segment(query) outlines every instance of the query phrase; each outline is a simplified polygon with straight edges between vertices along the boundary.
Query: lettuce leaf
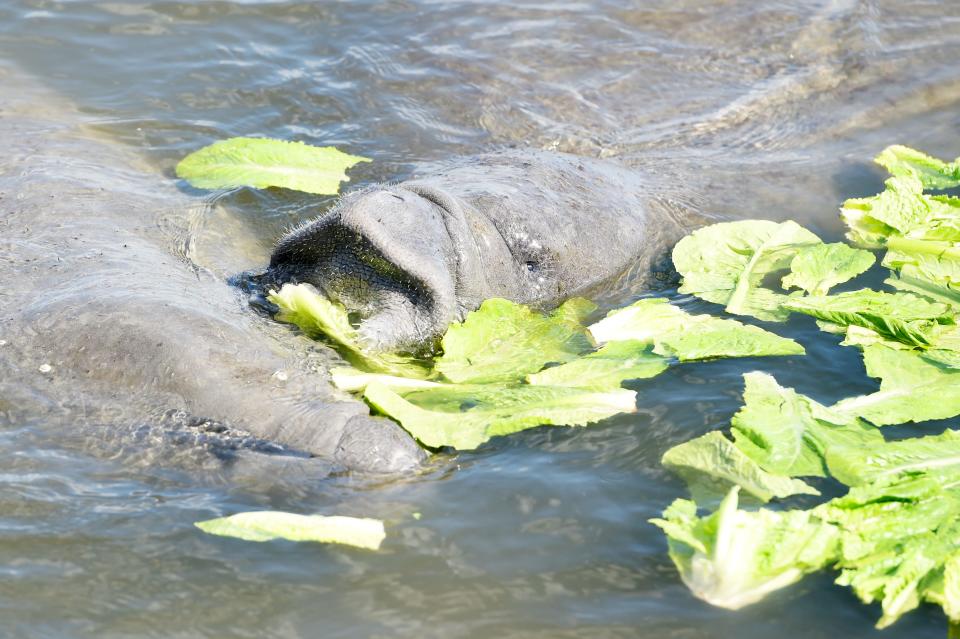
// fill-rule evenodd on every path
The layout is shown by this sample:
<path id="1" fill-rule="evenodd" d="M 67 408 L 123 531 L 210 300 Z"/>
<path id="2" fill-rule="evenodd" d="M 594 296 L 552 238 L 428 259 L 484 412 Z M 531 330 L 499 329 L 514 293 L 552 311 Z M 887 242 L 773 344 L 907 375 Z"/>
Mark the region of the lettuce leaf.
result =
<path id="1" fill-rule="evenodd" d="M 685 361 L 724 357 L 737 357 L 804 354 L 804 348 L 794 341 L 777 335 L 755 326 L 746 325 L 734 320 L 716 318 L 708 315 L 690 315 L 662 298 L 649 298 L 640 300 L 625 308 L 612 311 L 602 320 L 589 327 L 590 332 L 598 343 L 620 340 L 635 340 L 654 344 L 653 353 Z"/>
<path id="2" fill-rule="evenodd" d="M 856 418 L 833 411 L 791 389 L 781 387 L 772 376 L 758 372 L 745 374 L 744 407 L 732 418 L 732 430 L 736 446 L 760 465 L 765 471 L 786 476 L 826 476 L 826 455 L 834 448 L 858 448 L 884 442 L 879 431 Z"/>
<path id="3" fill-rule="evenodd" d="M 879 483 L 851 489 L 848 494 L 816 508 L 817 515 L 840 529 L 839 584 L 849 586 L 865 604 L 880 601 L 883 613 L 877 628 L 887 627 L 925 600 L 936 602 L 950 600 L 944 611 L 955 611 L 956 601 L 945 589 L 946 566 L 960 551 L 960 496 L 957 491 L 957 474 L 948 480 L 941 476 L 922 474 L 891 483 Z M 950 577 L 952 586 L 956 576 L 952 568 Z"/>
<path id="4" fill-rule="evenodd" d="M 826 450 L 826 460 L 831 475 L 848 486 L 862 486 L 877 482 L 889 483 L 905 475 L 924 473 L 960 473 L 960 431 L 948 430 L 942 434 L 894 441 L 852 442 L 850 446 L 837 445 Z"/>
<path id="5" fill-rule="evenodd" d="M 344 357 L 354 365 L 364 370 L 421 379 L 429 373 L 423 363 L 411 357 L 390 353 L 372 352 L 363 348 L 355 328 L 350 324 L 347 312 L 343 306 L 324 297 L 308 284 L 287 284 L 283 285 L 280 291 L 271 291 L 267 299 L 280 308 L 275 318 L 279 321 L 295 324 L 308 335 L 314 337 L 324 335 L 335 343 Z"/>
<path id="6" fill-rule="evenodd" d="M 586 314 L 583 300 L 574 299 L 564 304 L 551 315 L 542 315 L 524 306 L 502 299 L 488 299 L 476 311 L 469 313 L 464 322 L 450 326 L 442 341 L 443 355 L 436 361 L 435 368 L 448 380 L 458 383 L 492 383 L 522 380 L 526 375 L 535 373 L 548 364 L 568 362 L 593 349 L 593 345 L 585 328 L 577 321 Z"/>
<path id="7" fill-rule="evenodd" d="M 343 544 L 377 551 L 386 536 L 382 520 L 337 516 L 303 515 L 278 511 L 253 511 L 195 523 L 196 527 L 210 534 L 260 542 L 279 539 Z"/>
<path id="8" fill-rule="evenodd" d="M 863 273 L 875 263 L 876 259 L 872 253 L 840 243 L 818 244 L 802 248 L 793 259 L 790 265 L 791 273 L 783 278 L 782 283 L 783 288 L 788 289 L 794 287 L 802 289 L 811 295 L 826 295 L 832 287 L 845 282 Z"/>
<path id="9" fill-rule="evenodd" d="M 303 143 L 270 139 L 237 137 L 217 142 L 192 153 L 179 162 L 176 168 L 177 177 L 185 179 L 195 188 L 216 189 L 248 186 L 257 188 L 282 187 L 317 194 L 336 195 L 339 191 L 340 183 L 349 180 L 345 170 L 361 162 L 371 162 L 368 158 L 346 154 L 333 147 L 315 147 Z"/>
<path id="10" fill-rule="evenodd" d="M 505 435 L 542 425 L 579 426 L 599 421 L 620 413 L 635 412 L 635 392 L 624 389 L 617 389 L 598 392 L 577 388 L 516 384 L 444 385 L 432 388 L 409 390 L 391 388 L 374 381 L 366 386 L 363 396 L 368 403 L 394 419 L 423 445 L 433 448 L 452 447 L 461 450 L 473 450 L 494 436 Z"/>
<path id="11" fill-rule="evenodd" d="M 758 500 L 765 502 L 775 497 L 782 498 L 797 494 L 820 495 L 819 491 L 802 481 L 784 475 L 767 472 L 753 459 L 718 431 L 711 431 L 702 436 L 673 447 L 664 454 L 661 460 L 663 465 L 684 479 L 695 501 L 699 503 L 710 503 L 727 492 L 733 486 L 741 487 Z"/>
<path id="12" fill-rule="evenodd" d="M 952 324 L 954 321 L 950 306 L 937 302 L 932 302 L 908 293 L 887 293 L 865 289 L 829 296 L 811 296 L 791 299 L 782 305 L 785 309 L 810 315 L 820 320 L 841 326 L 855 325 L 872 330 L 881 335 L 912 346 L 929 346 L 933 344 L 939 324 Z"/>
<path id="13" fill-rule="evenodd" d="M 960 393 L 956 392 L 960 378 L 960 370 L 951 368 L 920 353 L 891 348 L 883 344 L 873 344 L 864 347 L 863 353 L 867 374 L 881 379 L 880 391 L 867 395 L 845 399 L 834 405 L 833 409 L 841 414 L 860 417 L 878 426 L 947 418 L 960 415 Z"/>
<path id="14" fill-rule="evenodd" d="M 874 161 L 888 170 L 893 176 L 907 176 L 916 175 L 925 189 L 946 189 L 960 186 L 960 159 L 948 163 L 932 157 L 914 149 L 899 145 L 892 145 L 883 150 Z"/>
<path id="15" fill-rule="evenodd" d="M 747 220 L 735 222 L 721 223 L 699 229 L 681 240 L 673 250 L 674 265 L 683 278 L 680 293 L 689 293 L 708 301 L 724 305 L 726 311 L 732 314 L 752 316 L 762 320 L 784 321 L 790 313 L 780 307 L 787 296 L 762 286 L 763 280 L 774 272 L 788 268 L 795 257 L 802 249 L 822 243 L 817 236 L 792 221 L 780 223 L 762 220 Z"/>
<path id="16" fill-rule="evenodd" d="M 527 376 L 527 382 L 534 385 L 567 386 L 600 390 L 620 388 L 622 381 L 654 377 L 668 368 L 670 359 L 653 353 L 650 345 L 644 342 L 632 340 L 610 341 L 597 351 L 586 355 L 565 364 L 545 369 L 537 373 Z"/>
<path id="17" fill-rule="evenodd" d="M 799 581 L 804 575 L 824 568 L 836 560 L 838 551 L 838 529 L 818 518 L 812 512 L 797 510 L 780 512 L 764 509 L 753 512 L 738 509 L 738 488 L 734 486 L 723 500 L 716 512 L 704 518 L 697 518 L 695 503 L 685 500 L 676 500 L 664 513 L 664 518 L 650 520 L 667 534 L 671 559 L 677 567 L 684 582 L 695 596 L 713 605 L 734 610 L 759 601 L 769 594 Z"/>

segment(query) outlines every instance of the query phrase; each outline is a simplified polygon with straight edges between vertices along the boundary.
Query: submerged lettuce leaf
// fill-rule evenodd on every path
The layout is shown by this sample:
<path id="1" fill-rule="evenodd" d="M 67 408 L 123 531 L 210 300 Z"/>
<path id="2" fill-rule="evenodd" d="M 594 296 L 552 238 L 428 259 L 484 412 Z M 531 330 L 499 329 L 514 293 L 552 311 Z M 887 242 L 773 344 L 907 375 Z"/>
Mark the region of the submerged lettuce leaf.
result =
<path id="1" fill-rule="evenodd" d="M 684 361 L 724 357 L 738 357 L 804 354 L 803 347 L 791 339 L 785 338 L 755 326 L 746 325 L 734 320 L 717 318 L 707 315 L 690 315 L 661 297 L 640 300 L 625 308 L 613 311 L 605 318 L 589 327 L 590 332 L 599 343 L 621 340 L 634 340 L 654 344 L 653 352 L 660 355 L 674 357 Z"/>
<path id="2" fill-rule="evenodd" d="M 599 390 L 619 388 L 623 381 L 654 377 L 668 368 L 670 359 L 654 353 L 648 343 L 632 340 L 610 341 L 597 351 L 586 355 L 565 364 L 545 369 L 527 377 L 528 384 L 555 386 L 569 386 Z"/>
<path id="3" fill-rule="evenodd" d="M 176 168 L 176 174 L 197 188 L 214 189 L 248 186 L 257 188 L 282 187 L 317 194 L 336 195 L 339 191 L 340 183 L 349 180 L 345 170 L 361 162 L 370 162 L 368 158 L 346 154 L 333 147 L 317 147 L 298 142 L 271 139 L 238 137 L 217 142 L 192 153 L 179 162 Z"/>
<path id="4" fill-rule="evenodd" d="M 695 596 L 716 606 L 735 610 L 756 602 L 773 592 L 797 582 L 806 574 L 820 570 L 836 560 L 838 549 L 838 532 L 835 527 L 817 518 L 812 512 L 796 510 L 781 512 L 764 509 L 752 512 L 738 509 L 738 487 L 733 487 L 725 497 L 716 512 L 704 518 L 697 518 L 695 503 L 685 500 L 676 500 L 664 513 L 664 518 L 650 520 L 668 535 L 670 554 L 684 582 Z"/>
<path id="5" fill-rule="evenodd" d="M 759 500 L 765 502 L 775 497 L 782 498 L 798 494 L 820 495 L 818 491 L 804 482 L 781 474 L 769 473 L 731 441 L 717 431 L 711 431 L 702 436 L 673 447 L 664 454 L 661 463 L 684 479 L 695 501 L 699 503 L 710 503 L 727 492 L 733 486 L 741 487 Z"/>
<path id="6" fill-rule="evenodd" d="M 516 384 L 444 385 L 427 389 L 402 390 L 374 382 L 365 386 L 364 397 L 370 404 L 399 422 L 401 426 L 424 445 L 433 448 L 448 446 L 462 450 L 473 450 L 494 436 L 505 435 L 542 425 L 577 426 L 593 423 L 620 413 L 636 411 L 635 392 L 623 388 L 599 392 L 575 388 Z"/>
<path id="7" fill-rule="evenodd" d="M 428 370 L 416 359 L 398 354 L 367 351 L 362 347 L 357 332 L 350 323 L 346 311 L 342 305 L 332 302 L 319 294 L 308 284 L 287 284 L 283 285 L 280 291 L 271 291 L 267 299 L 281 308 L 275 318 L 279 321 L 295 324 L 310 336 L 325 335 L 340 347 L 341 352 L 348 361 L 365 370 L 415 378 L 424 378 Z"/>
<path id="8" fill-rule="evenodd" d="M 834 405 L 833 409 L 842 414 L 861 417 L 878 426 L 947 418 L 960 415 L 960 394 L 957 390 L 960 379 L 960 369 L 951 368 L 920 353 L 892 348 L 881 343 L 864 346 L 863 353 L 867 374 L 881 379 L 880 390 L 872 394 L 845 399 Z"/>
<path id="9" fill-rule="evenodd" d="M 490 383 L 522 380 L 525 376 L 541 370 L 546 364 L 567 362 L 594 348 L 586 329 L 578 323 L 588 312 L 583 300 L 570 300 L 550 315 L 542 315 L 524 306 L 502 299 L 488 299 L 477 310 L 468 314 L 464 322 L 450 326 L 442 341 L 443 354 L 435 363 L 436 370 L 450 381 L 460 383 Z"/>
<path id="10" fill-rule="evenodd" d="M 699 229 L 681 240 L 673 249 L 673 263 L 684 279 L 679 292 L 692 294 L 708 301 L 723 305 L 728 313 L 752 316 L 762 320 L 783 321 L 790 313 L 780 307 L 787 296 L 762 286 L 764 279 L 773 273 L 789 267 L 795 256 L 804 249 L 822 243 L 816 235 L 791 221 L 780 223 L 763 220 L 747 220 L 738 222 L 720 223 Z"/>
<path id="11" fill-rule="evenodd" d="M 835 325 L 844 326 L 854 325 L 869 329 L 881 335 L 912 346 L 929 346 L 933 344 L 935 334 L 940 324 L 953 324 L 953 317 L 950 307 L 942 303 L 932 302 L 908 293 L 887 293 L 865 289 L 829 296 L 810 296 L 792 299 L 783 304 L 785 309 L 807 314 Z"/>
<path id="12" fill-rule="evenodd" d="M 840 243 L 810 245 L 800 250 L 790 264 L 791 273 L 783 278 L 782 284 L 785 289 L 797 287 L 812 295 L 826 295 L 832 287 L 845 282 L 864 272 L 874 264 L 876 259 L 872 253 Z"/>
<path id="13" fill-rule="evenodd" d="M 382 520 L 337 516 L 303 515 L 278 511 L 253 511 L 195 523 L 197 527 L 210 534 L 260 542 L 279 539 L 343 544 L 377 551 L 386 536 Z"/>

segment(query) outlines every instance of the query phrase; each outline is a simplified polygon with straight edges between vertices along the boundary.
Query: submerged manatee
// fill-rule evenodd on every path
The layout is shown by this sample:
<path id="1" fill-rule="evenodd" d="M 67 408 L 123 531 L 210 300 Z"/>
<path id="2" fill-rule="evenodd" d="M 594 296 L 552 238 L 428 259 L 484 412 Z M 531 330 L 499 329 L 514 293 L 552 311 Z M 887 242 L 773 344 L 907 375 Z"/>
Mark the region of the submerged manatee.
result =
<path id="1" fill-rule="evenodd" d="M 383 349 L 414 348 L 441 335 L 446 327 L 493 296 L 548 308 L 574 295 L 583 295 L 629 269 L 646 274 L 680 235 L 684 225 L 654 198 L 650 179 L 619 164 L 553 152 L 511 150 L 455 160 L 418 179 L 364 189 L 345 195 L 332 210 L 283 237 L 271 257 L 271 275 L 274 280 L 308 282 L 361 316 L 360 334 L 371 346 Z"/>
<path id="2" fill-rule="evenodd" d="M 338 468 L 393 472 L 418 465 L 426 455 L 400 427 L 331 387 L 327 370 L 339 360 L 331 350 L 306 338 L 292 339 L 285 327 L 249 311 L 243 294 L 181 250 L 181 238 L 170 234 L 170 220 L 185 222 L 193 203 L 139 156 L 83 122 L 83 114 L 12 67 L 0 65 L 0 137 L 6 141 L 0 175 L 0 427 L 29 426 L 59 442 L 69 440 L 146 464 L 169 463 L 190 446 L 154 446 L 152 442 L 196 443 L 254 469 L 310 468 L 313 477 Z M 348 194 L 330 213 L 283 239 L 272 258 L 272 276 L 309 281 L 364 315 L 364 335 L 384 348 L 427 340 L 487 297 L 498 296 L 546 306 L 586 290 L 633 264 L 641 272 L 669 246 L 681 226 L 650 195 L 643 177 L 614 164 L 543 152 L 505 152 L 456 161 L 423 178 Z M 234 246 L 217 248 L 236 262 Z"/>
<path id="3" fill-rule="evenodd" d="M 334 352 L 306 339 L 292 340 L 284 327 L 250 312 L 243 295 L 217 275 L 190 260 L 168 227 L 186 219 L 194 201 L 173 188 L 173 182 L 131 151 L 85 123 L 83 113 L 15 68 L 0 62 L 0 138 L 6 143 L 0 162 L 0 428 L 27 428 L 49 434 L 51 444 L 71 442 L 85 449 L 146 464 L 194 462 L 183 446 L 156 446 L 155 442 L 193 442 L 250 469 L 309 466 L 314 477 L 339 467 L 377 471 L 396 471 L 416 466 L 426 455 L 396 423 L 370 415 L 367 406 L 333 389 L 325 368 L 336 360 Z"/>

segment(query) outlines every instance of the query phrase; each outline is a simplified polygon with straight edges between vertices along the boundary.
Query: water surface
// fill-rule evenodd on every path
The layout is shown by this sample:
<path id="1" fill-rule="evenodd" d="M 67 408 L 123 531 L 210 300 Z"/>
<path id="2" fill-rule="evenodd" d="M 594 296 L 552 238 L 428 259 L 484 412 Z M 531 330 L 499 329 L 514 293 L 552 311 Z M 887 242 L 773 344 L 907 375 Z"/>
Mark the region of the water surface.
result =
<path id="1" fill-rule="evenodd" d="M 0 4 L 0 54 L 75 105 L 100 132 L 146 158 L 160 181 L 172 182 L 176 160 L 204 144 L 233 135 L 269 136 L 337 146 L 376 160 L 353 171 L 354 183 L 398 179 L 455 155 L 516 144 L 619 159 L 665 176 L 677 201 L 710 217 L 798 219 L 830 241 L 843 235 L 835 209 L 844 198 L 877 192 L 883 177 L 868 160 L 887 143 L 903 142 L 949 158 L 960 154 L 960 74 L 960 5 L 948 2 L 877 1 L 449 2 L 67 2 L 8 0 Z M 690 596 L 669 562 L 662 534 L 646 522 L 685 490 L 658 462 L 666 448 L 725 424 L 740 405 L 741 373 L 760 368 L 824 403 L 872 389 L 858 356 L 801 318 L 776 329 L 805 343 L 808 357 L 727 361 L 676 367 L 655 379 L 638 383 L 639 411 L 586 429 L 540 429 L 493 441 L 478 452 L 443 457 L 423 473 L 403 480 L 379 481 L 348 476 L 325 478 L 295 468 L 281 475 L 230 472 L 209 460 L 176 462 L 126 447 L 104 454 L 0 400 L 0 635 L 12 637 L 587 637 L 869 637 L 879 612 L 818 575 L 737 613 L 713 609 Z M 177 211 L 158 211 L 156 224 L 188 228 L 178 247 L 196 266 L 223 276 L 263 265 L 281 230 L 322 210 L 331 200 L 283 192 L 236 191 Z M 286 543 L 255 544 L 203 536 L 192 521 L 262 507 L 385 518 L 389 534 L 382 553 Z M 926 606 L 881 635 L 888 637 L 943 637 L 944 619 Z M 707 303 L 679 298 L 692 311 L 715 311 Z"/>

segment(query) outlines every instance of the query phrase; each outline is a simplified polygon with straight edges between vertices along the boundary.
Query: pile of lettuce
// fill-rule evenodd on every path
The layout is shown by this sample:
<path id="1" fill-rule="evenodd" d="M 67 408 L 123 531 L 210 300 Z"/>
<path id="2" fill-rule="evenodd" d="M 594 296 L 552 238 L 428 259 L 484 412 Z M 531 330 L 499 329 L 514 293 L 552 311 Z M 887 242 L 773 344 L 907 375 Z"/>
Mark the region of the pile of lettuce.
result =
<path id="1" fill-rule="evenodd" d="M 960 430 L 896 440 L 886 438 L 879 427 L 950 418 L 960 414 L 960 235 L 960 198 L 935 192 L 960 187 L 960 162 L 945 163 L 908 148 L 893 145 L 876 158 L 891 174 L 884 192 L 873 197 L 849 200 L 841 208 L 851 245 L 817 243 L 810 233 L 791 222 L 740 221 L 700 229 L 676 245 L 673 260 L 684 281 L 680 290 L 724 306 L 728 313 L 779 322 L 796 312 L 814 317 L 822 330 L 843 335 L 842 345 L 860 348 L 867 374 L 880 380 L 879 391 L 826 406 L 778 384 L 772 376 L 757 372 L 745 375 L 744 404 L 725 433 L 712 432 L 667 450 L 662 461 L 686 480 L 693 499 L 677 499 L 655 523 L 667 534 L 672 559 L 694 595 L 716 606 L 738 609 L 823 568 L 839 571 L 836 583 L 850 587 L 864 603 L 879 602 L 883 613 L 876 627 L 885 628 L 924 601 L 940 605 L 953 625 L 960 623 Z M 740 496 L 747 495 L 753 503 L 819 493 L 810 478 L 828 478 L 846 488 L 847 493 L 807 509 L 740 508 Z M 875 260 L 870 250 L 883 251 L 882 265 L 890 270 L 886 291 L 862 289 L 829 295 L 829 289 L 867 270 Z M 697 511 L 715 505 L 722 495 L 718 509 L 701 517 Z M 776 273 L 787 266 L 791 270 L 776 286 Z"/>
<path id="2" fill-rule="evenodd" d="M 277 319 L 298 325 L 306 334 L 330 339 L 351 366 L 330 371 L 335 386 L 361 395 L 374 409 L 393 418 L 426 448 L 474 449 L 492 437 L 543 425 L 578 426 L 636 410 L 636 392 L 621 387 L 624 381 L 654 377 L 674 363 L 712 358 L 803 354 L 803 348 L 794 341 L 737 321 L 687 313 L 663 299 L 643 299 L 589 326 L 586 321 L 596 310 L 594 303 L 574 298 L 547 315 L 504 299 L 489 299 L 461 323 L 450 326 L 440 343 L 440 354 L 426 361 L 395 354 L 372 353 L 364 349 L 343 307 L 326 299 L 307 284 L 286 284 L 268 298 L 280 308 Z"/>

